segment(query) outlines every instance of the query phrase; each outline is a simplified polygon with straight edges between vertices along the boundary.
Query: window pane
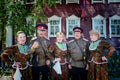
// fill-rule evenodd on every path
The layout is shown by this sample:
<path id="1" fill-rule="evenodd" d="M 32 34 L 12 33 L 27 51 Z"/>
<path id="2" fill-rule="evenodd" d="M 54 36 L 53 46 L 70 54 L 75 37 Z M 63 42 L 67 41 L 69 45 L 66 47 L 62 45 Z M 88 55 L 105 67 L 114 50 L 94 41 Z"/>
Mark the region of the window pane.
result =
<path id="1" fill-rule="evenodd" d="M 114 24 L 117 24 L 117 20 L 114 20 Z"/>
<path id="2" fill-rule="evenodd" d="M 69 37 L 73 36 L 73 28 L 77 26 L 81 26 L 79 24 L 79 20 L 77 19 L 71 19 L 73 20 L 68 20 L 68 27 L 67 25 L 68 33 L 67 31 L 68 36 L 71 36 Z"/>
<path id="3" fill-rule="evenodd" d="M 69 35 L 73 35 L 73 30 L 72 32 L 73 26 L 69 26 L 68 32 L 69 30 Z"/>
<path id="4" fill-rule="evenodd" d="M 103 32 L 103 26 L 101 26 L 100 28 L 100 32 L 103 36 L 104 33 Z"/>
<path id="5" fill-rule="evenodd" d="M 111 28 L 111 32 L 113 36 L 115 33 L 115 26 L 112 25 Z"/>
<path id="6" fill-rule="evenodd" d="M 116 29 L 117 31 L 117 35 L 120 35 L 120 25 L 118 25 Z"/>
<path id="7" fill-rule="evenodd" d="M 53 35 L 54 35 L 54 26 L 51 26 L 50 30 L 50 34 Z"/>
<path id="8" fill-rule="evenodd" d="M 57 26 L 55 26 L 55 35 L 58 31 L 59 33 L 59 27 Z"/>
<path id="9" fill-rule="evenodd" d="M 93 19 L 93 25 L 94 23 L 93 29 L 94 29 L 98 30 L 101 35 L 102 36 L 106 35 L 104 32 L 104 30 L 107 30 L 103 28 L 106 26 L 104 24 L 104 20 L 102 19 Z"/>
<path id="10" fill-rule="evenodd" d="M 114 20 L 111 20 L 111 24 L 114 24 Z"/>
<path id="11" fill-rule="evenodd" d="M 94 29 L 99 30 L 99 27 L 97 26 L 94 27 L 96 28 Z"/>
<path id="12" fill-rule="evenodd" d="M 120 25 L 120 20 L 118 20 L 118 24 Z"/>
<path id="13" fill-rule="evenodd" d="M 95 1 L 104 1 L 102 0 L 92 0 Z"/>

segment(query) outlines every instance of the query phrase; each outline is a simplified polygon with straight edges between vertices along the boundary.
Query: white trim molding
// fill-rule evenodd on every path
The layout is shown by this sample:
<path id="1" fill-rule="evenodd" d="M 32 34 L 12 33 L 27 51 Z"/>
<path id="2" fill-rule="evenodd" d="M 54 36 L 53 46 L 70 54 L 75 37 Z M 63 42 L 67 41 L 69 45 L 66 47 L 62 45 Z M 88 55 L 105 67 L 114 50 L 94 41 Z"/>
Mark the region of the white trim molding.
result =
<path id="1" fill-rule="evenodd" d="M 66 4 L 71 3 L 75 3 L 79 4 L 79 0 L 66 0 Z"/>
<path id="2" fill-rule="evenodd" d="M 108 3 L 120 3 L 120 0 L 108 0 Z"/>
<path id="3" fill-rule="evenodd" d="M 91 2 L 92 4 L 97 3 L 105 3 L 105 0 L 98 0 L 100 1 L 96 0 L 91 0 Z"/>

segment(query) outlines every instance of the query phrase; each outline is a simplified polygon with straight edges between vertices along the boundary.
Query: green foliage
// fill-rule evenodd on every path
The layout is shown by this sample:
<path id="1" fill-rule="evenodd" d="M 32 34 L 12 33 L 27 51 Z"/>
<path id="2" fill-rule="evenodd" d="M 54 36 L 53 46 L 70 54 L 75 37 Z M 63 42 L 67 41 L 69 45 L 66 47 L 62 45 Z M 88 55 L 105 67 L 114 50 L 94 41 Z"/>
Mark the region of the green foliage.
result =
<path id="1" fill-rule="evenodd" d="M 0 69 L 0 77 L 4 76 L 3 75 L 7 76 L 11 76 L 12 74 L 12 69 L 8 67 L 4 69 Z"/>
<path id="2" fill-rule="evenodd" d="M 120 78 L 120 50 L 116 50 L 112 56 L 110 57 L 108 65 L 109 69 L 109 73 L 111 78 Z"/>
<path id="3" fill-rule="evenodd" d="M 0 34 L 4 34 L 5 35 L 0 35 L 1 36 L 5 36 L 6 34 L 6 26 L 11 26 L 11 27 L 13 30 L 13 34 L 15 35 L 17 31 L 21 30 L 25 32 L 29 37 L 34 35 L 35 31 L 35 25 L 36 23 L 32 22 L 35 20 L 37 22 L 43 22 L 41 21 L 47 22 L 47 18 L 44 12 L 44 10 L 46 7 L 50 7 L 55 5 L 56 0 L 36 0 L 36 3 L 32 5 L 28 8 L 26 4 L 25 5 L 25 1 L 23 4 L 19 1 L 23 1 L 21 0 L 0 0 L 0 32 L 1 32 Z M 31 17 L 33 21 L 30 21 L 29 24 L 26 24 L 26 19 L 28 16 L 32 16 Z M 5 41 L 5 37 L 1 37 L 4 38 Z"/>

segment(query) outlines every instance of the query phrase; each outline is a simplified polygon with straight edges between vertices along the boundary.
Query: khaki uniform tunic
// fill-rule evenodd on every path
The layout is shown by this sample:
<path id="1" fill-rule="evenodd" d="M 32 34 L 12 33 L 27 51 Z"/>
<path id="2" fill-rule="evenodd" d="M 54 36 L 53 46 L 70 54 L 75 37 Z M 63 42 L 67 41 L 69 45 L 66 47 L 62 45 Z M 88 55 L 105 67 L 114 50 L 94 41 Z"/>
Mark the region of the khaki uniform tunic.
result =
<path id="1" fill-rule="evenodd" d="M 86 51 L 87 51 L 87 44 L 89 43 L 86 40 L 83 40 L 82 38 L 78 40 L 73 40 L 68 43 L 68 49 L 70 54 L 70 58 L 72 59 L 70 61 L 72 66 L 74 66 L 74 67 L 80 67 L 80 68 L 84 68 L 85 67 L 85 64 L 84 64 L 84 55 L 86 57 L 87 55 L 86 55 Z M 80 47 L 83 50 L 83 52 L 80 50 Z M 80 45 L 78 46 L 78 45 Z M 81 46 L 79 47 L 79 46 Z M 76 42 L 77 42 L 77 43 Z"/>
<path id="2" fill-rule="evenodd" d="M 45 64 L 46 59 L 50 57 L 50 55 L 48 51 L 48 46 L 50 45 L 50 41 L 49 40 L 44 38 L 44 39 L 37 38 L 34 42 L 38 42 L 39 46 L 39 47 L 35 49 L 31 49 L 31 53 L 33 54 L 32 59 L 32 64 L 35 66 L 42 66 L 46 64 L 46 62 Z M 43 50 L 43 48 L 44 48 L 44 49 Z"/>

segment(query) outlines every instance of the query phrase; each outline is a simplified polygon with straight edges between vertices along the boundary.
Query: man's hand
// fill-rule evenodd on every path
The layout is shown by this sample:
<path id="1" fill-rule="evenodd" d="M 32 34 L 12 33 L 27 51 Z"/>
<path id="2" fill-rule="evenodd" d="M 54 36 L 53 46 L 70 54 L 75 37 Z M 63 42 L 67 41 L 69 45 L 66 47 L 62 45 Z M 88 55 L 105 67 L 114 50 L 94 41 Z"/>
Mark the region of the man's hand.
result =
<path id="1" fill-rule="evenodd" d="M 34 42 L 31 48 L 33 49 L 34 48 L 35 49 L 39 47 L 39 46 L 38 42 Z"/>

